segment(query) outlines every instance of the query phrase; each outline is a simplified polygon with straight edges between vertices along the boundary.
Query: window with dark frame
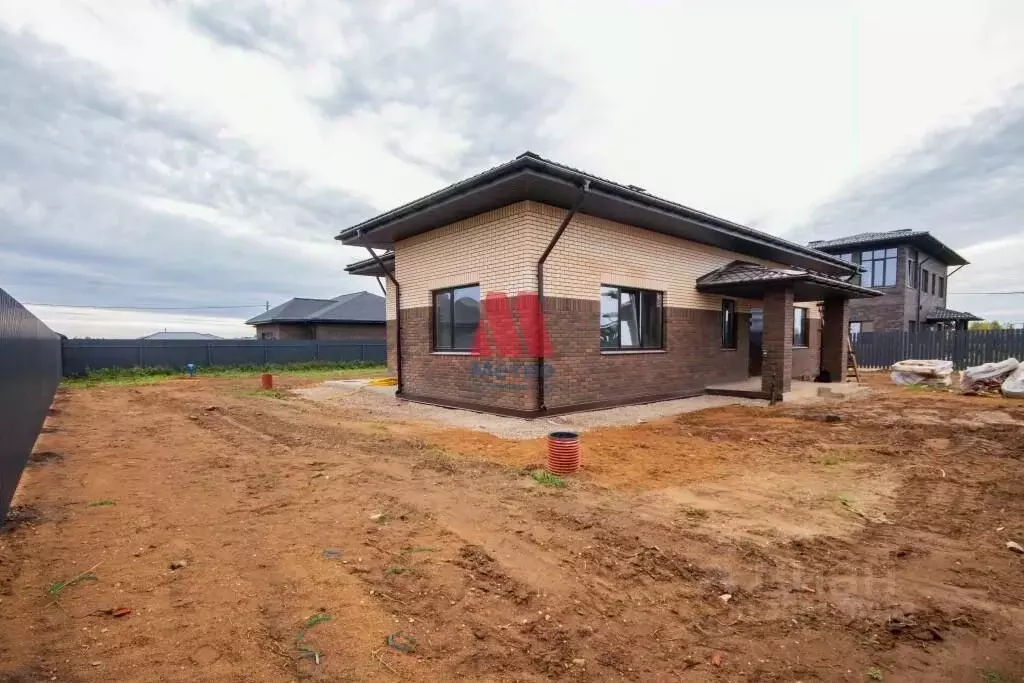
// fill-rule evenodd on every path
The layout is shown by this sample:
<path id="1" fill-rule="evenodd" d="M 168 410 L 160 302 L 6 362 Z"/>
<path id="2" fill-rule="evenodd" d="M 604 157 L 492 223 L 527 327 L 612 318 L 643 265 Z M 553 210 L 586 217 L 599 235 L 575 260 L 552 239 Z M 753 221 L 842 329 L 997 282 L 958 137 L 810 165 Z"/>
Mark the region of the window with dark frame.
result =
<path id="1" fill-rule="evenodd" d="M 917 287 L 918 277 L 918 258 L 916 253 L 908 255 L 907 262 L 907 270 L 906 283 L 908 288 L 914 289 Z"/>
<path id="2" fill-rule="evenodd" d="M 664 332 L 663 293 L 655 291 L 606 285 L 601 285 L 600 298 L 600 350 L 664 349 Z"/>
<path id="3" fill-rule="evenodd" d="M 938 279 L 938 287 L 939 289 L 938 296 L 945 298 L 945 278 L 941 276 Z"/>
<path id="4" fill-rule="evenodd" d="M 937 293 L 937 277 L 936 273 L 931 273 L 931 294 L 934 295 Z"/>
<path id="5" fill-rule="evenodd" d="M 897 277 L 897 249 L 892 247 L 887 249 L 879 249 L 861 252 L 861 267 L 862 273 L 861 284 L 866 287 L 888 287 L 895 286 Z"/>
<path id="6" fill-rule="evenodd" d="M 433 301 L 433 351 L 447 351 L 466 352 L 471 351 L 480 321 L 480 289 L 478 284 L 436 290 L 432 293 Z"/>
<path id="7" fill-rule="evenodd" d="M 721 346 L 725 349 L 737 349 L 737 341 L 738 327 L 736 315 L 736 302 L 731 299 L 723 299 L 721 313 Z"/>
<path id="8" fill-rule="evenodd" d="M 927 291 L 928 276 L 929 274 L 927 270 L 921 267 L 920 272 L 920 276 L 919 287 L 920 291 L 926 293 Z"/>
<path id="9" fill-rule="evenodd" d="M 793 338 L 792 345 L 795 347 L 809 347 L 809 309 L 800 307 L 794 307 L 793 328 Z"/>

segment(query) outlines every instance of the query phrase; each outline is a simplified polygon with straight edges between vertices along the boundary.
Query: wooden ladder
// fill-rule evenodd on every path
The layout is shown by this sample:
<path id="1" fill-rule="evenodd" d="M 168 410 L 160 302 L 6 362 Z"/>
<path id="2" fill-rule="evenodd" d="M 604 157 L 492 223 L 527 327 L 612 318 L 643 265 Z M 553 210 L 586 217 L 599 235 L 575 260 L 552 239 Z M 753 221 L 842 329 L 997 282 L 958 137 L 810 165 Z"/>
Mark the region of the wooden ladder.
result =
<path id="1" fill-rule="evenodd" d="M 847 378 L 848 380 L 851 372 L 855 382 L 859 384 L 860 383 L 859 370 L 855 352 L 854 352 L 849 332 L 847 332 L 846 339 L 847 356 L 846 360 L 847 364 Z"/>

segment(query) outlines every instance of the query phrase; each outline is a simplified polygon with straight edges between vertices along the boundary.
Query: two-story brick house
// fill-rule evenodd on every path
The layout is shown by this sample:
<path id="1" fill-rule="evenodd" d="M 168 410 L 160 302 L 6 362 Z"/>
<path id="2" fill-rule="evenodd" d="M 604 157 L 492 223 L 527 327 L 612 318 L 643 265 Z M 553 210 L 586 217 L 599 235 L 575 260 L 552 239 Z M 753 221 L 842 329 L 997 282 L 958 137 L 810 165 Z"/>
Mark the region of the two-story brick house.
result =
<path id="1" fill-rule="evenodd" d="M 750 377 L 750 318 L 756 313 L 761 324 L 760 393 L 775 397 L 789 390 L 791 379 L 824 376 L 842 382 L 846 369 L 847 301 L 879 293 L 847 281 L 857 270 L 847 261 L 657 197 L 636 186 L 623 185 L 526 153 L 515 159 L 342 231 L 337 237 L 343 244 L 390 251 L 350 265 L 347 272 L 387 279 L 388 365 L 398 378 L 398 397 L 437 404 L 529 416 L 696 395 Z"/>
<path id="2" fill-rule="evenodd" d="M 838 239 L 809 242 L 810 247 L 836 256 L 859 266 L 862 272 L 850 281 L 883 293 L 881 297 L 851 301 L 849 307 L 851 333 L 882 331 L 910 331 L 940 327 L 965 329 L 969 321 L 981 319 L 972 314 L 949 309 L 946 305 L 950 277 L 969 262 L 928 232 L 904 229 L 880 233 L 863 233 Z"/>

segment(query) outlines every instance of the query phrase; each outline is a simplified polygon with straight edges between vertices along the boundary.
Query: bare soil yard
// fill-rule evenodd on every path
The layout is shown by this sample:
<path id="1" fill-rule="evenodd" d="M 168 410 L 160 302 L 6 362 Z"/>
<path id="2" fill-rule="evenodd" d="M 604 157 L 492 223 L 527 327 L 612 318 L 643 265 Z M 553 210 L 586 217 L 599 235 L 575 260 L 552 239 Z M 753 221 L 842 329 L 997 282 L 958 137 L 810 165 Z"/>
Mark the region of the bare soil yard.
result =
<path id="1" fill-rule="evenodd" d="M 1008 540 L 1024 541 L 1024 405 L 1006 400 L 888 387 L 881 377 L 867 398 L 771 407 L 729 406 L 584 434 L 585 471 L 561 488 L 543 486 L 529 475 L 544 457 L 542 440 L 504 440 L 478 431 L 394 420 L 294 396 L 287 391 L 257 392 L 258 379 L 212 379 L 62 390 L 15 501 L 19 507 L 0 539 L 0 681 L 455 681 L 970 681 L 1000 683 L 1024 680 L 1024 556 L 1005 547 Z"/>

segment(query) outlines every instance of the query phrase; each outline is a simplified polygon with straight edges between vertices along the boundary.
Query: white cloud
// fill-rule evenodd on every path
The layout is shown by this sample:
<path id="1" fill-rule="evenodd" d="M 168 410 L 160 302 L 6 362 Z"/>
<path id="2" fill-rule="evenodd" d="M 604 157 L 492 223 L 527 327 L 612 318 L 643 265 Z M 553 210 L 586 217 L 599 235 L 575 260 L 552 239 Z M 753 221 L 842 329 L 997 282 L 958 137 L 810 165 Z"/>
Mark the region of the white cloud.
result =
<path id="1" fill-rule="evenodd" d="M 92 303 L 163 303 L 167 297 L 197 305 L 238 298 L 325 296 L 375 285 L 341 275 L 341 265 L 362 255 L 331 242 L 340 229 L 530 148 L 546 156 L 778 234 L 793 234 L 823 202 L 902 163 L 920 176 L 950 157 L 905 155 L 937 130 L 959 126 L 984 140 L 972 117 L 1024 79 L 1024 6 L 1011 0 L 849 0 L 767 3 L 744 0 L 567 3 L 538 0 L 389 2 L 153 0 L 0 0 L 0 70 L 9 96 L 0 107 L 0 243 L 22 295 L 54 302 L 88 294 Z M 1003 249 L 976 246 L 970 267 L 957 277 L 966 290 L 1018 272 Z M 1017 178 L 986 175 L 964 205 L 1007 196 Z M 904 228 L 948 229 L 925 221 L 926 212 L 910 206 L 888 218 Z M 847 225 L 857 225 L 875 199 L 868 193 L 858 203 L 837 203 Z M 95 312 L 93 320 L 121 329 L 124 317 Z M 48 262 L 61 277 L 42 282 Z M 987 232 L 1006 231 L 1004 214 Z"/>
<path id="2" fill-rule="evenodd" d="M 105 310 L 101 309 L 26 305 L 26 308 L 53 330 L 69 337 L 98 337 L 131 339 L 162 331 L 207 333 L 227 338 L 254 337 L 253 328 L 244 325 L 244 319 L 221 316 L 212 316 L 174 312 Z M 250 317 L 260 311 L 251 311 Z"/>

